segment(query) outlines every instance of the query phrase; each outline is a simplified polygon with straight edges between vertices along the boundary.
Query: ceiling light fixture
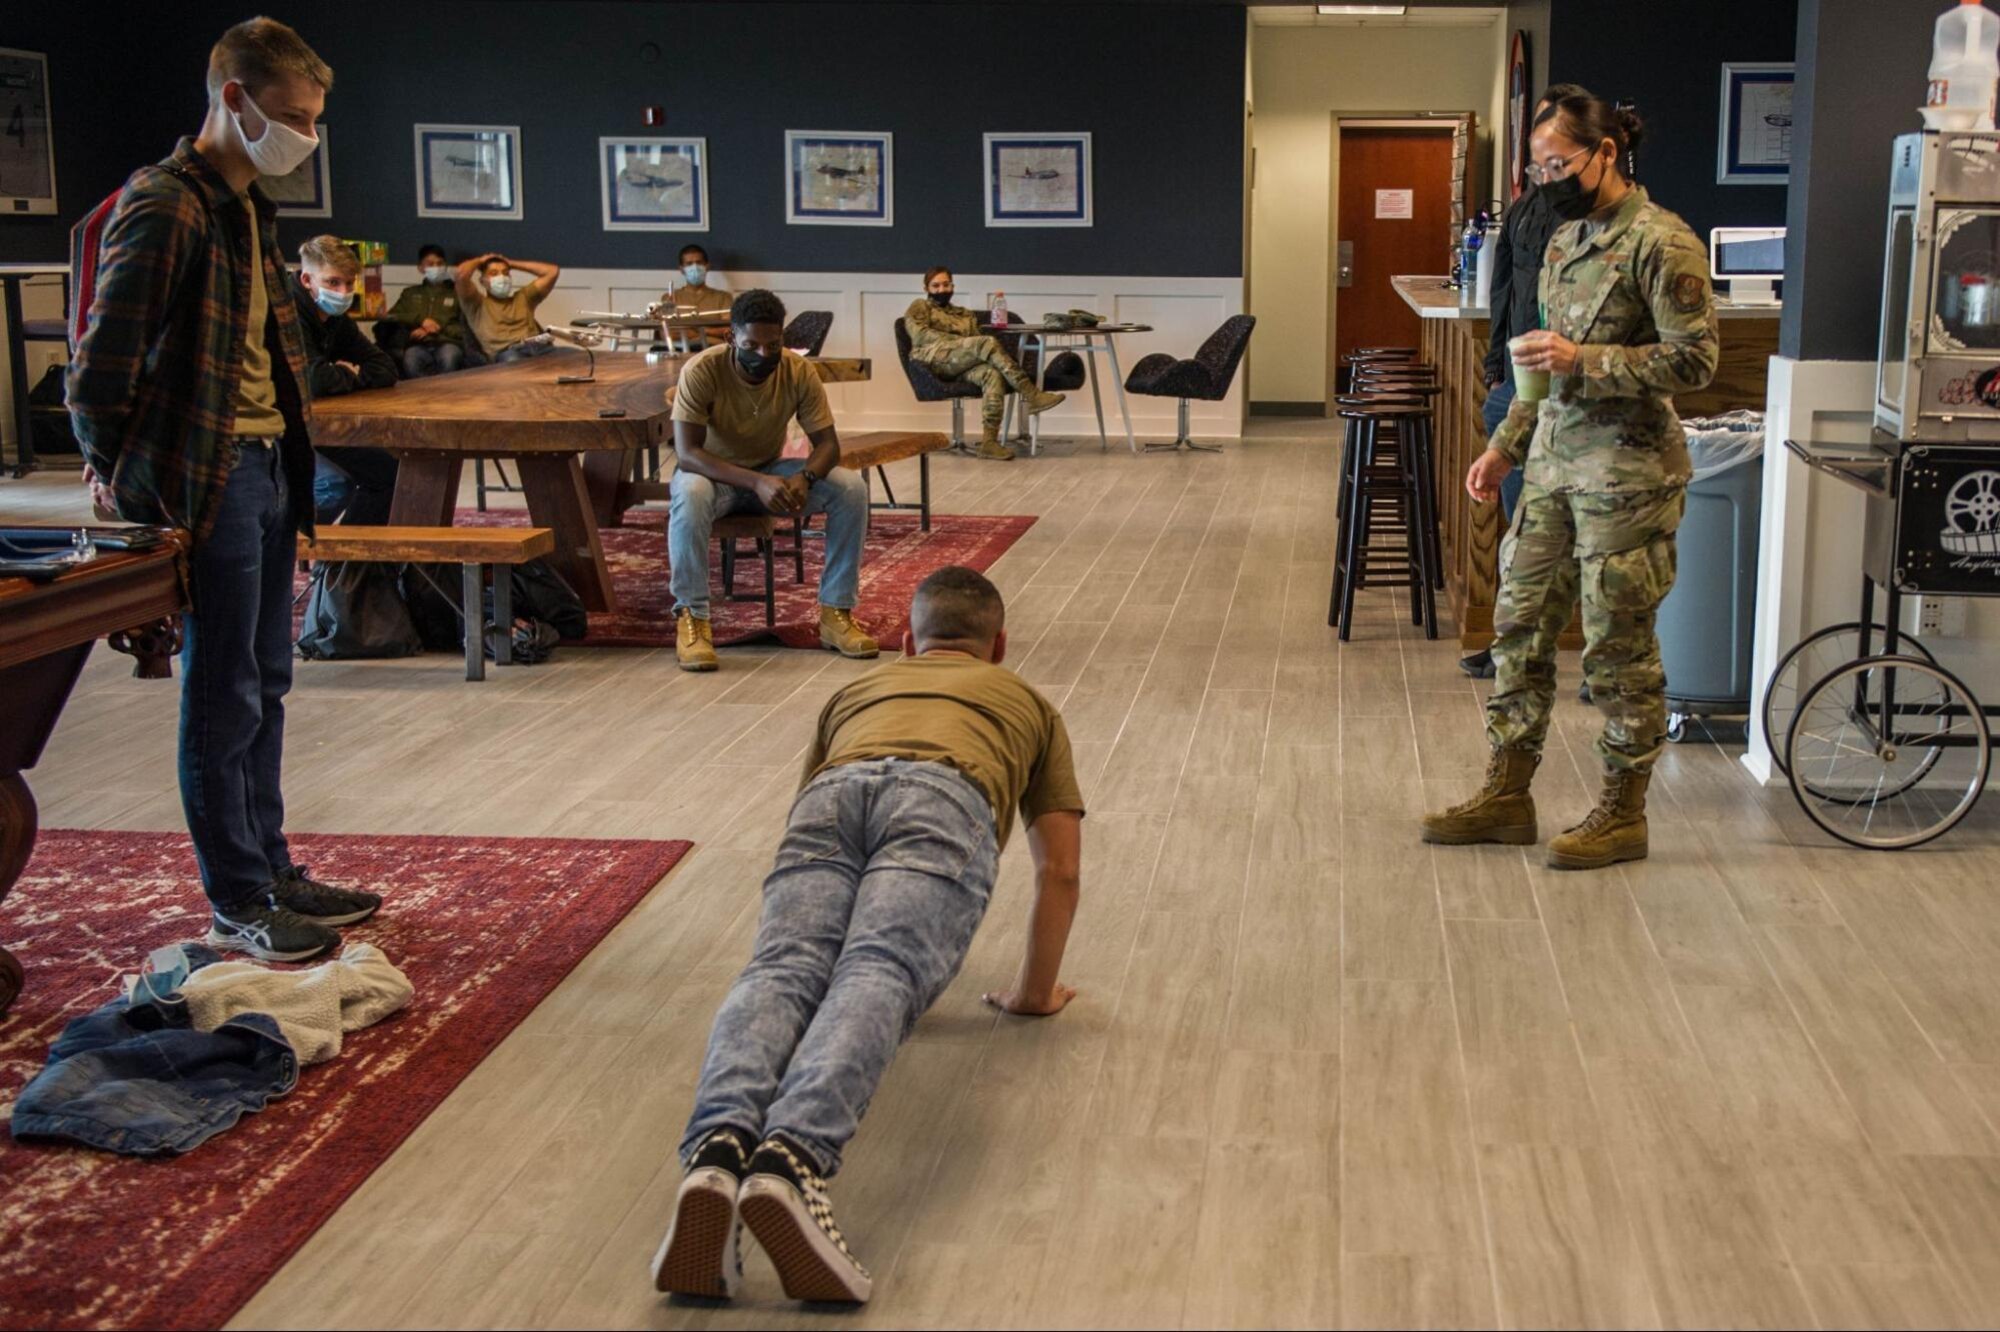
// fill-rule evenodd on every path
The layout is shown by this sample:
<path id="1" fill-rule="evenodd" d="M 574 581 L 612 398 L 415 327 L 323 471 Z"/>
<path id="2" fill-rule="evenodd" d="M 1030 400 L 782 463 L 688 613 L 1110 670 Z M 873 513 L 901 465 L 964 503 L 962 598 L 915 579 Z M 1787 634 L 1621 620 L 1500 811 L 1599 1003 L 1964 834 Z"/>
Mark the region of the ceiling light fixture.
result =
<path id="1" fill-rule="evenodd" d="M 1360 16 L 1387 17 L 1402 16 L 1407 13 L 1408 6 L 1403 4 L 1319 4 L 1316 11 L 1323 16 Z"/>

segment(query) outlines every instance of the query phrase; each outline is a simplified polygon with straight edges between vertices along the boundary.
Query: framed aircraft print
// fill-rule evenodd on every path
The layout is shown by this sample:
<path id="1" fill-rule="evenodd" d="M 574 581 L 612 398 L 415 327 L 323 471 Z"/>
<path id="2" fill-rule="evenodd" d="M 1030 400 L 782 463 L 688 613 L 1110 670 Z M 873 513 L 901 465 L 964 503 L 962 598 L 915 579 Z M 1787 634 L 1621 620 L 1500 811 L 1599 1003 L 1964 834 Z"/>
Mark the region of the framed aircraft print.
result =
<path id="1" fill-rule="evenodd" d="M 418 216 L 430 218 L 521 220 L 522 212 L 520 130 L 517 126 L 415 125 Z"/>
<path id="2" fill-rule="evenodd" d="M 894 201 L 893 166 L 893 134 L 884 132 L 786 130 L 785 134 L 786 222 L 791 225 L 847 225 L 892 226 Z"/>
<path id="3" fill-rule="evenodd" d="M 283 176 L 269 176 L 261 178 L 260 187 L 276 205 L 279 216 L 328 218 L 332 216 L 329 171 L 328 127 L 322 122 L 315 125 L 319 147 L 291 172 Z"/>
<path id="4" fill-rule="evenodd" d="M 621 138 L 603 137 L 599 141 L 603 228 L 608 231 L 668 230 L 677 231 L 705 231 L 709 229 L 705 138 Z"/>
<path id="5" fill-rule="evenodd" d="M 984 137 L 985 203 L 987 227 L 1092 227 L 1091 133 L 1070 133 L 986 133 Z"/>

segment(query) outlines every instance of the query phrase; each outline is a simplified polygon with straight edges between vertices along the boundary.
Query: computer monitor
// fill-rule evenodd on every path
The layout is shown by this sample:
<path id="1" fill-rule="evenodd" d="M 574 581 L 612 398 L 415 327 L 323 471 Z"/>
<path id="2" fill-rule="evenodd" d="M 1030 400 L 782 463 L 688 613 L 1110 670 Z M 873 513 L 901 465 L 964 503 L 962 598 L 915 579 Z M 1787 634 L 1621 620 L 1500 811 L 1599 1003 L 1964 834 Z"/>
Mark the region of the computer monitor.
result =
<path id="1" fill-rule="evenodd" d="M 1738 305 L 1774 305 L 1778 303 L 1774 283 L 1784 276 L 1786 228 L 1725 228 L 1712 229 L 1710 243 L 1711 277 L 1718 284 L 1727 283 L 1729 300 Z"/>

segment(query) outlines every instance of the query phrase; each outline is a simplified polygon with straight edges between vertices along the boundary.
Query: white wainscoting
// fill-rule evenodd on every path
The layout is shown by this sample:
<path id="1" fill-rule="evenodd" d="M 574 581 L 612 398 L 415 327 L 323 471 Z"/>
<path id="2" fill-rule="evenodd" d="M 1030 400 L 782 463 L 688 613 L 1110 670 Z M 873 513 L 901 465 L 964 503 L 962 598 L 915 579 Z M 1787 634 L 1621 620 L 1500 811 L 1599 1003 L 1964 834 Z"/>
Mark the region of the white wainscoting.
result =
<path id="1" fill-rule="evenodd" d="M 920 274 L 740 272 L 714 274 L 717 283 L 736 291 L 765 286 L 778 294 L 792 314 L 807 309 L 830 310 L 834 316 L 826 354 L 872 357 L 874 375 L 869 383 L 829 386 L 839 422 L 851 429 L 948 429 L 949 406 L 916 402 L 897 361 L 893 324 L 919 295 Z M 1119 336 L 1116 349 L 1125 374 L 1150 351 L 1189 357 L 1226 318 L 1244 310 L 1241 278 L 1064 277 L 965 273 L 955 275 L 962 303 L 983 307 L 989 292 L 1005 291 L 1011 312 L 1033 321 L 1048 311 L 1087 308 L 1117 320 L 1151 324 L 1155 332 Z M 561 323 L 582 310 L 638 310 L 665 291 L 671 270 L 564 269 L 558 287 L 540 311 L 544 323 Z M 1239 438 L 1244 414 L 1244 377 L 1241 370 L 1225 401 L 1193 403 L 1193 431 L 1201 437 Z M 1044 418 L 1044 432 L 1064 437 L 1095 435 L 1095 419 L 1087 386 Z M 1171 438 L 1175 428 L 1175 400 L 1132 395 L 1129 399 L 1134 430 L 1140 437 Z M 1115 442 L 1121 430 L 1107 363 L 1102 384 L 1107 427 Z M 384 272 L 392 291 L 415 279 L 414 268 L 392 265 Z M 976 429 L 976 405 L 969 405 L 968 429 Z"/>

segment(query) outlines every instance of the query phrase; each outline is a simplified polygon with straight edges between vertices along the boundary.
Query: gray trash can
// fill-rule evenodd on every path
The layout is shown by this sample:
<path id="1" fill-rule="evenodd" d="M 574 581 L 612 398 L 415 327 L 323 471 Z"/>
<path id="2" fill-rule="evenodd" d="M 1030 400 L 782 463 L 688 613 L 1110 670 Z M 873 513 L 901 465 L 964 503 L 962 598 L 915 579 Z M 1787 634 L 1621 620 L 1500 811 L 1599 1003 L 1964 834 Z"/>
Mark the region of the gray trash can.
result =
<path id="1" fill-rule="evenodd" d="M 1680 740 L 1689 716 L 1748 715 L 1752 694 L 1751 673 L 1765 440 L 1762 412 L 1742 411 L 1719 417 L 1684 421 L 1694 469 L 1678 539 L 1677 583 L 1658 611 L 1657 630 L 1665 670 L 1670 739 Z"/>

